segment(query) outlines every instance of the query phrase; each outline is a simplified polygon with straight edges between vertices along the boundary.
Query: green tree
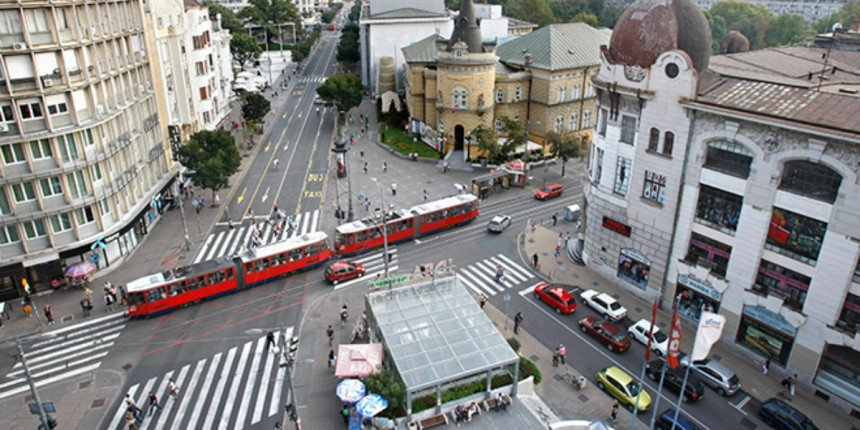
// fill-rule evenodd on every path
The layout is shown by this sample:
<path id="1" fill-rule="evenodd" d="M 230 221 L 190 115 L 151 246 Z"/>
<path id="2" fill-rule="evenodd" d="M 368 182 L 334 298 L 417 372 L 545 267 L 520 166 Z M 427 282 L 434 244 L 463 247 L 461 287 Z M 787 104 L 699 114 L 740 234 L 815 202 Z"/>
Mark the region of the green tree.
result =
<path id="1" fill-rule="evenodd" d="M 242 106 L 242 114 L 246 120 L 255 121 L 260 121 L 270 110 L 270 103 L 262 94 L 250 92 L 244 95 Z"/>
<path id="2" fill-rule="evenodd" d="M 599 23 L 599 20 L 597 16 L 593 14 L 585 12 L 580 12 L 572 17 L 569 22 L 575 23 L 576 22 L 580 22 L 585 23 L 593 27 L 597 27 Z"/>
<path id="3" fill-rule="evenodd" d="M 349 15 L 348 14 L 348 19 L 353 22 L 357 22 L 359 19 L 361 13 L 362 3 L 360 0 L 355 2 L 355 3 L 351 9 Z"/>
<path id="4" fill-rule="evenodd" d="M 614 28 L 616 23 L 620 16 L 623 10 L 619 5 L 613 5 L 611 4 L 606 6 L 603 12 L 600 16 L 599 25 L 605 27 L 610 28 Z"/>
<path id="5" fill-rule="evenodd" d="M 841 23 L 844 29 L 850 28 L 851 22 L 860 21 L 860 1 L 853 0 L 844 4 L 841 11 L 818 20 L 815 24 L 815 30 L 819 33 L 828 33 L 832 31 L 832 28 L 835 23 Z"/>
<path id="6" fill-rule="evenodd" d="M 226 129 L 217 131 L 203 131 L 193 134 L 188 142 L 179 149 L 178 156 L 181 163 L 192 172 L 190 176 L 194 185 L 206 189 L 212 190 L 214 202 L 215 193 L 228 185 L 228 179 L 239 169 L 241 158 L 232 135 Z"/>
<path id="7" fill-rule="evenodd" d="M 338 111 L 342 112 L 346 112 L 350 109 L 359 105 L 362 99 L 362 86 L 360 78 L 352 74 L 346 74 L 343 73 L 330 76 L 324 83 L 317 87 L 316 92 L 325 102 L 335 105 Z"/>
<path id="8" fill-rule="evenodd" d="M 709 9 L 705 11 L 703 11 L 708 22 L 712 33 L 712 53 L 717 54 L 720 52 L 721 42 L 727 33 L 725 20 L 723 17 L 712 14 Z"/>
<path id="9" fill-rule="evenodd" d="M 550 132 L 546 139 L 549 144 L 552 157 L 561 158 L 562 162 L 562 171 L 561 176 L 564 177 L 566 164 L 570 159 L 580 157 L 580 144 L 582 137 L 573 135 L 565 136 Z"/>
<path id="10" fill-rule="evenodd" d="M 207 0 L 204 4 L 208 7 L 209 17 L 214 19 L 219 14 L 221 14 L 221 23 L 222 27 L 230 31 L 232 35 L 245 31 L 243 25 L 234 12 L 225 6 L 213 0 Z"/>
<path id="11" fill-rule="evenodd" d="M 386 399 L 389 405 L 387 410 L 392 411 L 396 411 L 405 406 L 406 394 L 405 387 L 388 367 L 379 366 L 376 372 L 368 375 L 365 379 L 366 392 L 378 394 Z"/>
<path id="12" fill-rule="evenodd" d="M 736 0 L 723 0 L 714 4 L 710 10 L 711 14 L 722 17 L 726 24 L 726 31 L 736 30 L 739 31 L 747 37 L 750 42 L 750 48 L 753 50 L 761 49 L 766 47 L 766 37 L 773 15 L 766 7 Z"/>
<path id="13" fill-rule="evenodd" d="M 498 142 L 498 137 L 495 132 L 495 131 L 482 125 L 480 125 L 472 130 L 470 134 L 478 146 L 478 150 L 486 154 L 488 160 L 495 160 L 500 154 L 500 146 Z"/>
<path id="14" fill-rule="evenodd" d="M 361 60 L 357 37 L 352 33 L 344 33 L 338 46 L 337 50 L 336 59 L 340 62 L 351 63 L 354 64 Z"/>
<path id="15" fill-rule="evenodd" d="M 501 155 L 506 159 L 519 147 L 525 145 L 527 141 L 523 126 L 517 121 L 503 115 L 500 119 L 502 120 L 502 134 L 505 138 L 504 142 L 501 146 L 500 151 Z"/>
<path id="16" fill-rule="evenodd" d="M 240 32 L 238 33 L 231 34 L 230 49 L 234 59 L 243 65 L 248 61 L 256 59 L 260 56 L 262 49 L 253 36 Z"/>
<path id="17" fill-rule="evenodd" d="M 301 34 L 301 18 L 295 5 L 291 2 L 287 0 L 249 0 L 249 5 L 241 10 L 237 16 L 241 19 L 246 20 L 253 24 L 264 27 L 267 33 L 267 41 L 279 37 L 277 24 L 282 24 L 288 22 L 294 23 L 297 32 Z"/>
<path id="18" fill-rule="evenodd" d="M 766 40 L 767 46 L 782 46 L 787 45 L 801 41 L 807 36 L 812 34 L 812 30 L 806 23 L 802 16 L 796 15 L 779 15 L 771 22 L 766 35 Z"/>
<path id="19" fill-rule="evenodd" d="M 555 18 L 549 4 L 549 0 L 520 0 L 519 4 L 517 5 L 514 17 L 518 19 L 534 23 L 541 27 L 542 27 L 555 22 Z"/>
<path id="20" fill-rule="evenodd" d="M 352 33 L 358 38 L 360 30 L 360 28 L 358 24 L 352 23 L 348 23 L 343 27 L 342 32 L 343 34 Z"/>

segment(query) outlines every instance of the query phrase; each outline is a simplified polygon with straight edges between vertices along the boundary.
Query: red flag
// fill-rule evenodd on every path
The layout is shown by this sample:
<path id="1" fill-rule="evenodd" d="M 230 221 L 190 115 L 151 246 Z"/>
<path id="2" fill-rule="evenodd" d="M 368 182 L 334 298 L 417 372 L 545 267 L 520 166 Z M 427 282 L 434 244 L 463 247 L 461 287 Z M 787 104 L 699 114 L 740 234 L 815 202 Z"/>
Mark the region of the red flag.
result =
<path id="1" fill-rule="evenodd" d="M 650 362 L 651 358 L 651 344 L 655 325 L 656 321 L 657 311 L 657 301 L 655 300 L 653 305 L 651 323 L 649 331 L 648 341 L 646 347 L 645 360 Z"/>
<path id="2" fill-rule="evenodd" d="M 679 358 L 681 338 L 681 333 L 680 320 L 676 303 L 673 314 L 672 321 L 672 327 L 669 338 L 668 354 L 668 358 L 667 362 L 672 369 L 676 369 L 679 364 Z"/>

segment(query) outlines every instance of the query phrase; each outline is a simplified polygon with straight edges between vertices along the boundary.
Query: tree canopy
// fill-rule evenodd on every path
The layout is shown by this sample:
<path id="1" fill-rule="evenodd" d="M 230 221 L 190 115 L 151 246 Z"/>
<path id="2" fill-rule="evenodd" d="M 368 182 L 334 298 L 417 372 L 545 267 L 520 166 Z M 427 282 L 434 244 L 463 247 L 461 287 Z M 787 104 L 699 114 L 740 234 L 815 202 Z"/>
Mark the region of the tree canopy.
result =
<path id="1" fill-rule="evenodd" d="M 379 366 L 378 370 L 374 373 L 372 373 L 365 378 L 365 382 L 367 391 L 378 394 L 385 398 L 389 404 L 387 411 L 398 411 L 405 405 L 406 395 L 405 387 L 399 381 L 392 371 L 388 367 Z"/>
<path id="2" fill-rule="evenodd" d="M 294 23 L 297 33 L 301 33 L 302 30 L 301 19 L 296 6 L 291 2 L 287 0 L 249 0 L 249 5 L 244 8 L 238 13 L 238 17 L 244 20 L 248 20 L 250 23 L 264 27 L 270 37 L 274 36 L 279 37 L 277 24 L 288 22 Z"/>
<path id="3" fill-rule="evenodd" d="M 550 7 L 548 0 L 520 0 L 516 8 L 515 18 L 534 23 L 541 27 L 557 21 Z"/>
<path id="4" fill-rule="evenodd" d="M 257 42 L 255 38 L 243 32 L 238 32 L 240 33 L 231 34 L 230 47 L 230 51 L 234 59 L 243 65 L 248 61 L 259 58 L 262 51 L 261 47 Z"/>
<path id="5" fill-rule="evenodd" d="M 181 163 L 192 172 L 190 176 L 194 185 L 206 189 L 210 189 L 214 193 L 228 185 L 228 179 L 239 169 L 241 158 L 232 135 L 227 131 L 223 130 L 213 131 L 203 131 L 193 134 L 188 142 L 179 149 L 178 156 Z"/>
<path id="6" fill-rule="evenodd" d="M 498 142 L 498 137 L 495 132 L 495 131 L 482 125 L 477 126 L 470 134 L 478 146 L 478 150 L 486 154 L 488 160 L 494 161 L 500 154 L 500 146 Z"/>
<path id="7" fill-rule="evenodd" d="M 562 162 L 562 178 L 565 174 L 566 162 L 572 158 L 580 157 L 580 147 L 581 137 L 571 135 L 565 136 L 550 132 L 546 139 L 549 144 L 550 150 L 553 157 L 561 158 Z"/>
<path id="8" fill-rule="evenodd" d="M 350 109 L 359 105 L 362 99 L 362 86 L 360 78 L 352 74 L 339 73 L 331 76 L 322 84 L 316 88 L 317 93 L 325 102 L 330 103 L 336 106 L 338 111 L 346 112 Z"/>
<path id="9" fill-rule="evenodd" d="M 500 119 L 502 120 L 502 134 L 505 138 L 505 142 L 501 145 L 500 152 L 502 157 L 506 158 L 515 151 L 517 147 L 523 146 L 527 143 L 527 138 L 523 126 L 517 121 L 503 115 Z"/>
<path id="10" fill-rule="evenodd" d="M 832 31 L 832 28 L 835 23 L 841 23 L 844 28 L 850 28 L 851 22 L 860 21 L 860 1 L 853 0 L 844 4 L 841 11 L 818 20 L 815 24 L 815 30 L 819 33 L 828 33 Z"/>
<path id="11" fill-rule="evenodd" d="M 244 31 L 243 25 L 234 12 L 222 4 L 212 0 L 208 0 L 204 3 L 208 10 L 210 18 L 215 18 L 219 13 L 221 16 L 221 23 L 222 27 L 230 31 L 232 35 Z"/>
<path id="12" fill-rule="evenodd" d="M 250 92 L 244 94 L 242 106 L 242 113 L 245 119 L 252 121 L 260 121 L 270 110 L 271 104 L 262 94 Z"/>

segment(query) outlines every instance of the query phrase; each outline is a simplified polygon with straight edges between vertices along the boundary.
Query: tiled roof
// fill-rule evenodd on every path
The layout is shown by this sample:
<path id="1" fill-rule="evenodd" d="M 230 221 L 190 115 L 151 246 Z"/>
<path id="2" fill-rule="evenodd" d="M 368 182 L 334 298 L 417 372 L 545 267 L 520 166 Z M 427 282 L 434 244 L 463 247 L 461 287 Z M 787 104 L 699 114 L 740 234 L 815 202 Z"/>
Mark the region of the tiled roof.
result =
<path id="1" fill-rule="evenodd" d="M 554 71 L 600 65 L 600 45 L 608 45 L 611 33 L 599 30 L 582 23 L 570 23 L 549 25 L 501 45 L 498 49 L 497 54 L 502 62 L 517 65 L 525 65 L 525 54 L 531 54 L 531 61 L 529 67 Z"/>
<path id="2" fill-rule="evenodd" d="M 446 15 L 409 7 L 402 8 L 396 9 L 373 15 L 369 18 L 376 20 L 377 19 L 403 19 L 426 18 L 444 18 L 448 16 Z"/>
<path id="3" fill-rule="evenodd" d="M 427 37 L 401 49 L 403 53 L 406 62 L 433 62 L 436 60 L 437 52 L 437 48 L 436 43 L 437 35 L 434 34 Z"/>

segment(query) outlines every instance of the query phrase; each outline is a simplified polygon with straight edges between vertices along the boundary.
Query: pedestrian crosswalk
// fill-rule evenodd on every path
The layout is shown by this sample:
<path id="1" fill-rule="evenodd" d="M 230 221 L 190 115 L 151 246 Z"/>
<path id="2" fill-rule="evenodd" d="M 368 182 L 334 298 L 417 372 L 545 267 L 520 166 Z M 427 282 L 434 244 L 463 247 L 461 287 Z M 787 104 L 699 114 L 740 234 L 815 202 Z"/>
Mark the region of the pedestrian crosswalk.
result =
<path id="1" fill-rule="evenodd" d="M 194 264 L 219 257 L 232 255 L 249 246 L 254 228 L 246 221 L 241 226 L 237 225 L 233 228 L 210 234 L 207 238 L 194 260 Z M 273 224 L 265 222 L 266 217 L 258 217 L 257 222 L 261 232 L 260 238 L 261 246 L 318 230 L 319 224 L 320 211 L 318 209 L 313 211 L 303 213 L 293 217 L 293 230 L 289 231 L 285 228 L 279 232 L 275 232 Z"/>
<path id="2" fill-rule="evenodd" d="M 299 82 L 302 83 L 322 83 L 328 78 L 324 76 L 305 76 L 300 78 L 299 77 Z"/>
<path id="3" fill-rule="evenodd" d="M 356 283 L 367 282 L 374 279 L 378 275 L 384 275 L 385 266 L 384 255 L 384 250 L 380 249 L 378 251 L 363 255 L 359 258 L 350 259 L 349 261 L 359 263 L 363 265 L 365 269 L 365 276 L 362 278 L 358 278 L 348 281 L 340 283 L 333 288 L 336 290 L 344 288 Z M 399 269 L 398 262 L 397 246 L 388 246 L 389 259 L 388 266 L 389 273 L 393 273 Z"/>
<path id="4" fill-rule="evenodd" d="M 29 372 L 37 388 L 97 370 L 126 325 L 127 319 L 122 312 L 115 312 L 108 315 L 47 332 L 39 336 L 23 339 L 24 352 Z M 20 359 L 9 371 L 0 382 L 0 400 L 31 391 Z"/>
<path id="5" fill-rule="evenodd" d="M 459 269 L 457 275 L 458 279 L 469 288 L 476 293 L 491 296 L 495 295 L 529 280 L 536 276 L 530 271 L 501 253 L 494 256 Z M 499 282 L 495 280 L 498 265 L 502 267 L 504 276 Z"/>
<path id="6" fill-rule="evenodd" d="M 274 421 L 286 399 L 285 386 L 286 368 L 280 366 L 280 357 L 275 347 L 269 348 L 265 334 L 257 339 L 221 352 L 165 373 L 135 384 L 122 393 L 122 398 L 127 392 L 141 411 L 142 422 L 137 425 L 140 430 L 187 429 L 247 429 L 261 423 L 265 418 Z M 128 406 L 123 398 L 106 429 L 126 429 L 124 416 Z M 293 327 L 288 327 L 275 335 L 281 351 L 286 341 L 293 337 Z M 150 411 L 149 392 L 154 393 L 163 409 Z M 172 377 L 178 387 L 178 397 L 174 398 L 169 394 L 168 385 Z"/>

